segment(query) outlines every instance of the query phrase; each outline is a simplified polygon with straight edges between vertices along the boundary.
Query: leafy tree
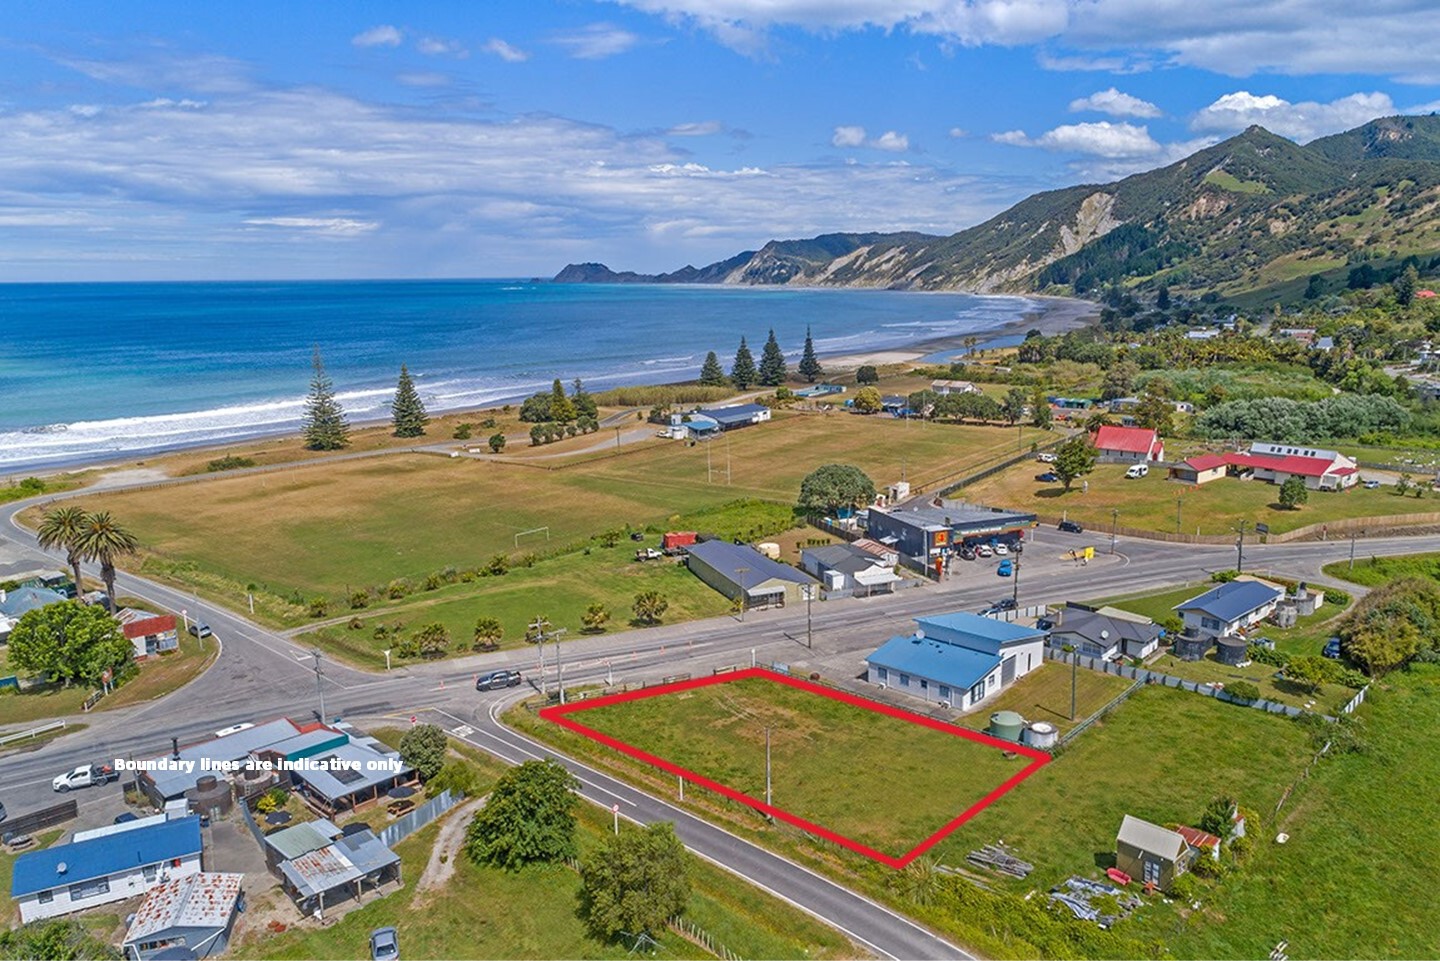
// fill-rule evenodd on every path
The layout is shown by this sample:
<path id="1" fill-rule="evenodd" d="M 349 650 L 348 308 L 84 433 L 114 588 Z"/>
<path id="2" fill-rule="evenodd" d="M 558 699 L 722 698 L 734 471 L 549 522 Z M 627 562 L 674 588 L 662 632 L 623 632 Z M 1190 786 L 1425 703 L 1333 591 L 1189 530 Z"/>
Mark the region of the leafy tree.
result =
<path id="1" fill-rule="evenodd" d="M 1093 471 L 1099 454 L 1086 435 L 1077 435 L 1061 444 L 1056 450 L 1056 459 L 1051 468 L 1062 482 L 1066 491 L 1070 490 L 1074 480 Z"/>
<path id="2" fill-rule="evenodd" d="M 418 437 L 424 435 L 428 417 L 427 412 L 406 366 L 402 364 L 397 386 L 391 407 L 394 436 L 405 438 Z"/>
<path id="3" fill-rule="evenodd" d="M 82 593 L 81 565 L 84 555 L 80 545 L 83 533 L 87 527 L 88 515 L 84 510 L 74 505 L 52 509 L 45 512 L 36 533 L 38 546 L 46 550 L 65 549 L 77 594 Z"/>
<path id="4" fill-rule="evenodd" d="M 468 422 L 462 422 L 456 425 L 452 434 L 453 439 L 460 440 L 469 440 L 472 436 L 475 425 Z"/>
<path id="5" fill-rule="evenodd" d="M 1278 500 L 1281 506 L 1288 509 L 1294 509 L 1306 503 L 1308 499 L 1309 491 L 1303 479 L 1297 476 L 1292 476 L 1282 483 L 1279 491 Z"/>
<path id="6" fill-rule="evenodd" d="M 532 395 L 522 402 L 518 415 L 519 421 L 532 423 L 542 423 L 552 420 L 552 405 L 553 395 L 549 390 Z"/>
<path id="7" fill-rule="evenodd" d="M 636 620 L 643 624 L 652 625 L 660 622 L 663 615 L 668 608 L 668 601 L 663 595 L 656 591 L 651 590 L 642 592 L 636 594 L 632 606 L 632 610 Z"/>
<path id="8" fill-rule="evenodd" d="M 0 959 L 25 959 L 29 961 L 118 961 L 124 956 L 120 950 L 92 935 L 79 920 L 55 918 L 30 923 L 10 930 L 0 930 Z"/>
<path id="9" fill-rule="evenodd" d="M 106 669 L 119 669 L 130 657 L 133 649 L 118 622 L 99 606 L 86 605 L 72 600 L 47 605 L 25 613 L 12 629 L 9 639 L 9 661 L 12 667 L 26 673 L 41 674 L 70 683 L 76 680 L 98 682 Z"/>
<path id="10" fill-rule="evenodd" d="M 507 441 L 506 435 L 502 432 L 497 432 L 488 438 L 488 446 L 491 451 L 496 454 L 501 453 L 505 448 Z"/>
<path id="11" fill-rule="evenodd" d="M 598 407 L 592 395 L 584 389 L 583 384 L 580 378 L 576 378 L 572 383 L 572 393 L 570 398 L 574 408 L 577 420 L 585 418 L 595 418 L 598 414 Z"/>
<path id="12" fill-rule="evenodd" d="M 1084 427 L 1087 432 L 1096 432 L 1100 427 L 1109 425 L 1113 423 L 1113 419 L 1108 411 L 1101 409 L 1096 409 L 1086 416 L 1084 422 Z"/>
<path id="13" fill-rule="evenodd" d="M 731 368 L 730 379 L 736 388 L 743 390 L 755 383 L 757 379 L 757 373 L 753 356 L 747 344 L 746 339 L 742 336 Z"/>
<path id="14" fill-rule="evenodd" d="M 604 631 L 606 622 L 610 619 L 610 613 L 604 604 L 596 602 L 589 605 L 580 617 L 585 631 L 591 633 L 598 633 Z"/>
<path id="15" fill-rule="evenodd" d="M 102 580 L 105 585 L 110 611 L 117 611 L 115 586 L 116 572 L 114 561 L 118 556 L 135 554 L 139 549 L 138 539 L 128 530 L 115 521 L 108 510 L 87 515 L 77 544 L 83 558 L 100 562 Z"/>
<path id="16" fill-rule="evenodd" d="M 1002 410 L 1004 418 L 1009 425 L 1014 426 L 1019 423 L 1024 414 L 1027 403 L 1027 396 L 1024 390 L 1018 387 L 1012 387 L 1006 393 L 1002 402 Z"/>
<path id="17" fill-rule="evenodd" d="M 941 397 L 934 391 L 927 388 L 909 394 L 906 403 L 911 412 L 923 418 L 930 418 L 937 414 Z M 946 395 L 953 396 L 958 400 L 961 395 Z"/>
<path id="18" fill-rule="evenodd" d="M 515 869 L 530 863 L 559 861 L 576 856 L 576 816 L 578 781 L 564 766 L 552 760 L 526 762 L 505 772 L 496 782 L 485 805 L 475 816 L 466 830 L 465 852 L 474 862 Z"/>
<path id="19" fill-rule="evenodd" d="M 1440 586 L 1431 580 L 1418 578 L 1401 578 L 1374 589 L 1358 602 L 1341 621 L 1337 629 L 1346 656 L 1359 664 L 1372 676 L 1379 676 L 1403 665 L 1421 651 L 1440 649 Z"/>
<path id="20" fill-rule="evenodd" d="M 827 464 L 812 471 L 801 481 L 798 505 L 804 511 L 832 514 L 843 509 L 852 509 L 873 503 L 876 493 L 874 483 L 868 475 L 858 467 L 846 464 Z"/>
<path id="21" fill-rule="evenodd" d="M 1284 669 L 1285 677 L 1303 687 L 1311 693 L 1318 691 L 1321 685 L 1330 675 L 1330 664 L 1324 658 L 1314 655 L 1292 657 Z"/>
<path id="22" fill-rule="evenodd" d="M 1137 426 L 1154 430 L 1162 437 L 1173 433 L 1173 420 L 1174 406 L 1169 400 L 1155 392 L 1147 390 L 1133 411 L 1134 420 Z"/>
<path id="23" fill-rule="evenodd" d="M 1236 808 L 1236 800 L 1228 796 L 1219 796 L 1210 802 L 1196 823 L 1199 829 L 1224 840 L 1229 836 L 1233 827 L 1232 814 Z M 1247 824 L 1247 828 L 1252 830 L 1259 827 L 1255 824 Z M 1229 684 L 1227 690 L 1234 686 Z"/>
<path id="24" fill-rule="evenodd" d="M 702 366 L 699 381 L 702 386 L 729 386 L 730 382 L 726 376 L 716 354 L 713 350 L 708 352 Z"/>
<path id="25" fill-rule="evenodd" d="M 529 432 L 532 446 L 539 446 L 548 442 L 549 438 L 549 431 L 546 424 L 534 424 Z"/>
<path id="26" fill-rule="evenodd" d="M 1134 388 L 1135 382 L 1140 373 L 1139 366 L 1129 360 L 1121 360 L 1112 365 L 1106 372 L 1102 387 L 1101 398 L 1107 400 L 1129 396 Z"/>
<path id="27" fill-rule="evenodd" d="M 418 629 L 413 636 L 413 640 L 418 644 L 418 653 L 422 656 L 428 658 L 435 658 L 442 657 L 448 648 L 451 638 L 448 630 L 442 622 L 431 622 Z"/>
<path id="28" fill-rule="evenodd" d="M 659 821 L 641 829 L 608 835 L 604 843 L 586 857 L 581 866 L 581 909 L 591 930 L 602 939 L 611 940 L 621 935 L 653 934 L 664 929 L 669 919 L 683 912 L 690 898 L 689 868 L 690 856 L 675 834 L 673 824 Z"/>
<path id="29" fill-rule="evenodd" d="M 1053 417 L 1049 403 L 1042 387 L 1037 385 L 1032 392 L 1030 400 L 1031 414 L 1031 427 L 1048 430 L 1051 426 Z"/>
<path id="30" fill-rule="evenodd" d="M 550 407 L 551 420 L 563 423 L 573 420 L 576 416 L 576 409 L 570 398 L 566 395 L 563 384 L 559 378 L 555 378 L 552 384 Z"/>
<path id="31" fill-rule="evenodd" d="M 447 747 L 446 734 L 440 726 L 427 723 L 411 726 L 401 739 L 399 746 L 399 752 L 404 762 L 414 767 L 421 780 L 428 782 L 439 773 L 444 764 Z"/>
<path id="32" fill-rule="evenodd" d="M 349 446 L 349 426 L 342 407 L 335 397 L 333 384 L 325 371 L 318 347 L 315 347 L 312 359 L 313 372 L 308 396 L 304 408 L 302 432 L 308 449 L 324 451 L 342 449 Z"/>
<path id="33" fill-rule="evenodd" d="M 862 385 L 871 385 L 879 382 L 880 378 L 877 368 L 873 365 L 862 365 L 857 369 L 856 376 L 856 383 Z"/>
<path id="34" fill-rule="evenodd" d="M 789 372 L 787 363 L 772 328 L 762 351 L 762 355 L 758 371 L 759 385 L 775 387 L 783 383 L 788 377 Z"/>
<path id="35" fill-rule="evenodd" d="M 472 765 L 463 761 L 453 759 L 445 761 L 433 778 L 427 780 L 426 786 L 433 795 L 448 790 L 455 794 L 475 797 L 480 791 L 480 782 L 478 773 Z"/>
<path id="36" fill-rule="evenodd" d="M 798 373 L 810 383 L 814 383 L 818 379 L 824 375 L 824 370 L 816 356 L 810 330 L 808 326 L 801 359 L 798 365 Z"/>
<path id="37" fill-rule="evenodd" d="M 503 636 L 503 628 L 499 620 L 492 617 L 479 617 L 475 623 L 473 633 L 473 649 L 488 649 L 499 644 Z"/>
<path id="38" fill-rule="evenodd" d="M 1156 300 L 1156 308 L 1163 311 L 1171 309 L 1171 296 L 1167 285 L 1162 285 L 1158 288 Z"/>
<path id="39" fill-rule="evenodd" d="M 867 414 L 876 413 L 882 410 L 883 406 L 882 397 L 878 389 L 872 386 L 867 386 L 858 390 L 852 402 L 852 409 L 860 413 Z"/>

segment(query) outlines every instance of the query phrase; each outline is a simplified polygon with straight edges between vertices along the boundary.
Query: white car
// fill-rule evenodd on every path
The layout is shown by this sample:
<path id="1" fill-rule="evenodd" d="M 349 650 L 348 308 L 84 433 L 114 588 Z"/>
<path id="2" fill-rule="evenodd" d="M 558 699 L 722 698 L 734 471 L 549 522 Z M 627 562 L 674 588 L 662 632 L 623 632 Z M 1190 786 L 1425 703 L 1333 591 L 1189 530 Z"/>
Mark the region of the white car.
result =
<path id="1" fill-rule="evenodd" d="M 990 545 L 983 544 L 976 547 L 976 554 L 980 557 L 993 557 L 995 552 Z"/>
<path id="2" fill-rule="evenodd" d="M 1056 455 L 1052 453 L 1043 452 L 1037 454 L 1037 461 L 1045 463 L 1054 463 L 1056 460 Z"/>
<path id="3" fill-rule="evenodd" d="M 1148 475 L 1148 466 L 1144 464 L 1137 464 L 1131 466 L 1126 472 L 1125 477 L 1128 479 L 1135 479 L 1142 478 Z"/>
<path id="4" fill-rule="evenodd" d="M 1001 556 L 1008 555 L 1010 551 L 1007 545 L 1002 542 L 997 542 L 993 548 L 995 554 Z"/>

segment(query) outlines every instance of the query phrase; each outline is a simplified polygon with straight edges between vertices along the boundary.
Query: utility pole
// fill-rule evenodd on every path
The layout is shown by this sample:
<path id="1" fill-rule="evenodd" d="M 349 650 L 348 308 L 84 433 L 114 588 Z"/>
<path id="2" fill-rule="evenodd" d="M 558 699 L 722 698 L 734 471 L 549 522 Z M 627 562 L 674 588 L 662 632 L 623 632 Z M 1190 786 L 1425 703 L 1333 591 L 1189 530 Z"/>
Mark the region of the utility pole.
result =
<path id="1" fill-rule="evenodd" d="M 563 677 L 563 663 L 561 656 L 560 636 L 566 632 L 566 629 L 560 629 L 555 631 L 550 632 L 549 637 L 554 641 L 555 647 L 555 657 L 557 668 L 557 681 L 559 689 L 559 699 L 562 706 L 565 702 L 565 695 Z"/>
<path id="2" fill-rule="evenodd" d="M 549 622 L 542 616 L 537 615 L 535 621 L 527 626 L 537 644 L 539 661 L 540 691 L 542 698 L 545 694 L 545 677 L 544 644 L 545 636 L 544 629 L 549 626 Z"/>
<path id="3" fill-rule="evenodd" d="M 812 600 L 813 602 L 814 589 L 814 585 L 805 585 L 804 590 L 806 605 L 807 629 L 807 649 L 813 649 Z"/>
<path id="4" fill-rule="evenodd" d="M 1248 522 L 1241 520 L 1239 527 L 1234 529 L 1238 531 L 1237 550 L 1237 573 L 1243 573 L 1243 557 L 1244 539 L 1247 528 Z"/>
<path id="5" fill-rule="evenodd" d="M 316 679 L 320 719 L 325 724 L 326 716 L 323 689 L 321 661 L 322 653 L 318 648 L 313 648 L 310 653 L 313 659 L 313 666 Z"/>
<path id="6" fill-rule="evenodd" d="M 1356 533 L 1352 528 L 1350 542 L 1349 562 L 1348 569 L 1353 571 L 1355 557 Z M 1365 532 L 1363 530 L 1359 532 L 1361 536 L 1364 536 Z"/>
<path id="7" fill-rule="evenodd" d="M 1018 586 L 1021 564 L 1021 560 L 1019 556 L 1014 557 L 1012 580 L 1012 599 L 1018 611 Z"/>
<path id="8" fill-rule="evenodd" d="M 771 759 L 770 734 L 771 730 L 768 726 L 765 729 L 765 781 L 766 805 L 770 807 L 772 796 Z"/>
<path id="9" fill-rule="evenodd" d="M 1116 552 L 1117 530 L 1118 524 L 1118 507 L 1112 510 L 1112 531 L 1110 549 L 1110 554 L 1114 555 Z"/>
<path id="10" fill-rule="evenodd" d="M 1182 524 L 1181 515 L 1183 495 L 1177 493 L 1177 499 L 1176 530 L 1178 536 L 1182 531 Z"/>
<path id="11" fill-rule="evenodd" d="M 744 566 L 735 568 L 735 572 L 739 581 L 740 591 L 739 599 L 740 607 L 740 620 L 743 624 L 745 611 L 748 601 L 748 596 L 746 592 L 744 575 L 749 572 L 750 568 Z"/>

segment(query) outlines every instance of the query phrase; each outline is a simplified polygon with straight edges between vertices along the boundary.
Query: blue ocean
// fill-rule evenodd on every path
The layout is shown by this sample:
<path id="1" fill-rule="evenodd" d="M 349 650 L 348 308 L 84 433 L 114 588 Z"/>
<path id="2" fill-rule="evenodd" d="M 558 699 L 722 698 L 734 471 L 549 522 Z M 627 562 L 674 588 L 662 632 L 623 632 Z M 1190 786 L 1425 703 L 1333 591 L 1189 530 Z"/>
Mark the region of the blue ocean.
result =
<path id="1" fill-rule="evenodd" d="M 385 418 L 400 364 L 406 363 L 431 411 L 471 408 L 522 397 L 562 379 L 583 378 L 589 388 L 696 378 L 706 351 L 714 349 L 727 369 L 743 334 L 757 357 L 771 328 L 793 361 L 810 326 L 821 357 L 901 347 L 932 339 L 995 329 L 1017 319 L 1034 304 L 1021 298 L 861 290 L 769 289 L 700 286 L 564 285 L 524 281 L 437 281 L 0 284 L 0 471 L 76 464 L 296 429 L 311 373 L 311 352 L 317 345 L 351 422 Z"/>

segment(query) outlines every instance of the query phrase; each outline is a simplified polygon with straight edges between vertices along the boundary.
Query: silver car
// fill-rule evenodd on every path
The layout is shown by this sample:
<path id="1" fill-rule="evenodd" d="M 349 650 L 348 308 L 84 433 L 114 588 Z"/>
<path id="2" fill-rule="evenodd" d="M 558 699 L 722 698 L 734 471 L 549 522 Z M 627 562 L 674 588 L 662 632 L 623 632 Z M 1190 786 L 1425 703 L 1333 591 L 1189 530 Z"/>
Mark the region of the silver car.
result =
<path id="1" fill-rule="evenodd" d="M 398 961 L 399 957 L 397 929 L 393 927 L 382 927 L 372 931 L 370 935 L 370 956 L 373 961 Z"/>

